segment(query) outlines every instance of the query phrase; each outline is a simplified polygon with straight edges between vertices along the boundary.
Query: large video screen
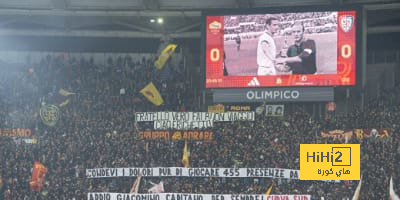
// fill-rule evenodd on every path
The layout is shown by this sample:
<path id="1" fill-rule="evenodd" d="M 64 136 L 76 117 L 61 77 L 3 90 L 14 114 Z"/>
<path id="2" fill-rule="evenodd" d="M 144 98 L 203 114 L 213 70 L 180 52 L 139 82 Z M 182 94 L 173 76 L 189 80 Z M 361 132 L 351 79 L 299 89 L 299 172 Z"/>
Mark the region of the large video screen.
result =
<path id="1" fill-rule="evenodd" d="M 255 14 L 225 15 L 204 14 L 205 22 L 205 60 L 206 88 L 235 88 L 258 87 L 314 86 L 356 85 L 356 34 L 357 10 L 342 10 L 340 11 L 295 12 Z"/>

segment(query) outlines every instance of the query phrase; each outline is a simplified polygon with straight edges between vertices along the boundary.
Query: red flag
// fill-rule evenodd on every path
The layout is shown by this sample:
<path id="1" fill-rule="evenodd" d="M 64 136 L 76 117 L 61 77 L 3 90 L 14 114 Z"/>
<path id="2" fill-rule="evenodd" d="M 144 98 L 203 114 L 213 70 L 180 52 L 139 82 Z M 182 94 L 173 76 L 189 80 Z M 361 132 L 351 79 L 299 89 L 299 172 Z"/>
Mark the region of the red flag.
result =
<path id="1" fill-rule="evenodd" d="M 33 167 L 33 169 L 30 184 L 31 191 L 40 191 L 42 188 L 43 184 L 43 180 L 48 170 L 43 164 L 37 161 L 35 161 Z"/>

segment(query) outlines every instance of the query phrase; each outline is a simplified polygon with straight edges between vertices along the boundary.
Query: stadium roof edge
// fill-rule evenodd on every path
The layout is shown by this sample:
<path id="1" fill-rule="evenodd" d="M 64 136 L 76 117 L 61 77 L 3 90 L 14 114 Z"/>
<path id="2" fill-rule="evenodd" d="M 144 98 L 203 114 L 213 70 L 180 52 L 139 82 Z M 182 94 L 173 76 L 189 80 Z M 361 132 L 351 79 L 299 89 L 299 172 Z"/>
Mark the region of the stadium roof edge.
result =
<path id="1" fill-rule="evenodd" d="M 17 9 L 0 9 L 0 15 L 21 15 L 34 16 L 34 15 L 38 16 L 42 15 L 49 16 L 76 16 L 87 17 L 91 16 L 94 17 L 98 16 L 119 17 L 131 17 L 135 16 L 152 17 L 156 16 L 169 17 L 197 17 L 201 16 L 201 11 L 109 11 L 103 10 L 105 11 L 99 10 L 59 10 L 55 9 L 51 10 L 39 10 Z"/>
<path id="2" fill-rule="evenodd" d="M 400 3 L 389 3 L 387 4 L 373 4 L 365 5 L 365 9 L 368 11 L 381 10 L 389 10 L 400 9 Z"/>

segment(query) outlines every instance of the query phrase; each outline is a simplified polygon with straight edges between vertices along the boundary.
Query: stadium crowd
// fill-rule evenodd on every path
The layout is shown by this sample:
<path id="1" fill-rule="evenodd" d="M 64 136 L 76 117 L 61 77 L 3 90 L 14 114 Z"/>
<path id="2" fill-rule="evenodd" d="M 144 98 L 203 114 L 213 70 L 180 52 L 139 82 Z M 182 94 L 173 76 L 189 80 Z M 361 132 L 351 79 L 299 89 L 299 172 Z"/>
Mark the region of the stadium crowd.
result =
<path id="1" fill-rule="evenodd" d="M 94 65 L 93 60 L 77 59 L 65 55 L 45 57 L 40 63 L 27 64 L 22 67 L 4 66 L 0 67 L 0 128 L 31 128 L 38 144 L 17 143 L 14 137 L 0 136 L 0 199 L 85 199 L 88 192 L 128 192 L 136 178 L 106 178 L 90 179 L 86 178 L 85 170 L 91 168 L 114 167 L 182 167 L 182 151 L 185 141 L 144 141 L 134 134 L 145 127 L 134 123 L 134 113 L 140 111 L 199 111 L 198 107 L 194 106 L 194 93 L 189 81 L 178 67 L 167 64 L 163 72 L 158 72 L 152 65 L 152 60 L 145 58 L 139 61 L 134 61 L 128 57 L 110 60 L 103 66 Z M 344 142 L 321 137 L 319 131 L 324 130 L 364 128 L 393 128 L 393 134 L 388 138 L 368 138 L 361 140 L 353 138 L 348 143 L 361 143 L 361 172 L 363 179 L 360 199 L 387 199 L 390 176 L 398 180 L 400 169 L 397 165 L 400 158 L 400 149 L 398 131 L 400 120 L 400 86 L 378 99 L 370 102 L 368 106 L 350 111 L 345 115 L 336 115 L 332 112 L 329 119 L 314 118 L 303 112 L 288 113 L 282 118 L 257 115 L 255 122 L 226 122 L 216 123 L 213 129 L 215 141 L 189 141 L 190 167 L 241 167 L 245 168 L 266 167 L 292 169 L 299 169 L 299 156 L 300 144 L 309 143 L 342 143 Z M 270 194 L 311 194 L 313 199 L 342 199 L 351 198 L 359 181 L 333 182 L 262 178 L 232 178 L 144 177 L 138 192 L 145 193 L 151 185 L 150 181 L 156 183 L 164 181 L 165 192 L 178 193 L 233 194 L 243 193 L 250 194 L 262 194 L 272 182 L 276 183 Z M 72 102 L 61 108 L 61 118 L 55 126 L 48 126 L 42 123 L 39 113 L 41 104 L 57 103 L 57 92 L 60 88 L 77 93 L 70 96 Z M 44 186 L 41 192 L 31 192 L 29 185 L 33 161 L 41 161 L 48 169 Z M 139 92 L 150 81 L 154 82 L 164 98 L 164 105 L 157 107 L 148 102 Z M 395 191 L 400 187 L 399 181 L 395 181 Z M 125 88 L 125 93 L 121 92 L 121 88 Z"/>
<path id="2" fill-rule="evenodd" d="M 224 30 L 225 38 L 229 38 L 237 36 L 234 34 L 240 33 L 241 37 L 248 39 L 254 38 L 258 37 L 261 32 L 265 31 L 265 22 L 267 18 L 272 16 L 277 18 L 280 23 L 280 27 L 277 33 L 275 33 L 275 36 L 283 36 L 286 34 L 291 34 L 290 29 L 295 22 L 302 22 L 305 28 L 305 34 L 333 32 L 336 31 L 337 25 L 337 14 L 330 12 L 310 12 L 308 13 L 289 13 L 272 15 L 268 14 L 264 15 L 256 15 L 224 16 Z"/>

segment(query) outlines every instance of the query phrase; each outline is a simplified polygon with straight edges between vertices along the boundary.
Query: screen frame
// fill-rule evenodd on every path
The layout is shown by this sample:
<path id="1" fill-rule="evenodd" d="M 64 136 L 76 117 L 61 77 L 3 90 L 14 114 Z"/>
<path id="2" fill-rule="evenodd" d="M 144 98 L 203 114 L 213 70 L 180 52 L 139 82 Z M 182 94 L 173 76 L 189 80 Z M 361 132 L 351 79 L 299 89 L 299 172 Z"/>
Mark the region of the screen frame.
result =
<path id="1" fill-rule="evenodd" d="M 279 87 L 338 87 L 358 87 L 361 83 L 361 71 L 365 69 L 362 68 L 362 48 L 365 48 L 362 43 L 363 19 L 363 7 L 359 5 L 348 5 L 344 6 L 330 5 L 315 5 L 313 6 L 298 6 L 294 7 L 288 6 L 283 6 L 267 8 L 234 9 L 212 9 L 202 10 L 201 19 L 202 24 L 201 25 L 201 60 L 200 62 L 202 78 L 202 86 L 206 89 L 213 89 L 236 88 L 253 88 L 251 87 L 207 87 L 206 84 L 206 29 L 207 24 L 206 22 L 207 16 L 241 15 L 271 14 L 287 13 L 304 12 L 322 12 L 329 11 L 333 12 L 338 11 L 356 11 L 356 20 L 355 24 L 356 28 L 355 33 L 355 42 L 356 46 L 355 51 L 356 51 L 355 60 L 356 62 L 355 67 L 355 71 L 354 84 L 344 85 L 319 85 L 305 86 L 301 85 L 279 86 L 260 86 L 262 88 Z M 261 88 L 260 87 L 252 87 L 255 88 Z"/>

